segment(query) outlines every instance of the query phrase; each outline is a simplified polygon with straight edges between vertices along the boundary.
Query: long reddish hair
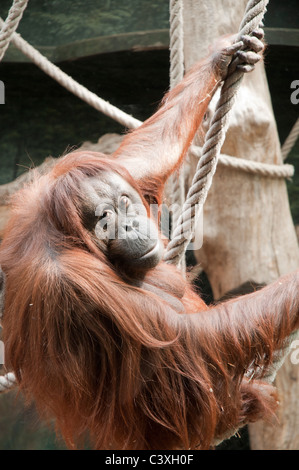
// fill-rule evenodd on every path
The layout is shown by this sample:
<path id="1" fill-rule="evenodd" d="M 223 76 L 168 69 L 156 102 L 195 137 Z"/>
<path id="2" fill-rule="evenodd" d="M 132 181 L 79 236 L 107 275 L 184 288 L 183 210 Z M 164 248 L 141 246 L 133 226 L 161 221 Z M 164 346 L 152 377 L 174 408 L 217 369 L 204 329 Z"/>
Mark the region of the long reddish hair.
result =
<path id="1" fill-rule="evenodd" d="M 100 176 L 101 171 L 114 170 L 124 177 L 143 195 L 142 191 L 118 163 L 96 157 L 90 153 L 76 152 L 61 159 L 49 174 L 40 177 L 16 195 L 13 202 L 13 211 L 0 252 L 0 263 L 7 277 L 5 307 L 3 322 L 7 367 L 15 371 L 20 388 L 28 399 L 34 399 L 44 417 L 55 417 L 57 427 L 70 447 L 81 446 L 88 435 L 96 449 L 141 449 L 210 448 L 214 438 L 230 429 L 236 428 L 246 420 L 254 420 L 273 411 L 277 399 L 269 388 L 244 380 L 244 371 L 258 352 L 267 364 L 276 346 L 290 329 L 289 324 L 264 355 L 264 348 L 273 332 L 260 318 L 260 340 L 253 346 L 250 337 L 246 348 L 240 338 L 246 335 L 246 318 L 229 326 L 234 339 L 233 345 L 216 329 L 223 319 L 210 315 L 204 303 L 175 268 L 162 262 L 155 268 L 148 271 L 143 281 L 162 292 L 164 296 L 124 280 L 99 249 L 82 223 L 80 183 L 90 176 Z M 175 311 L 169 299 L 182 304 L 187 314 L 205 310 L 202 315 L 182 315 Z M 192 325 L 193 317 L 197 322 L 197 329 Z"/>

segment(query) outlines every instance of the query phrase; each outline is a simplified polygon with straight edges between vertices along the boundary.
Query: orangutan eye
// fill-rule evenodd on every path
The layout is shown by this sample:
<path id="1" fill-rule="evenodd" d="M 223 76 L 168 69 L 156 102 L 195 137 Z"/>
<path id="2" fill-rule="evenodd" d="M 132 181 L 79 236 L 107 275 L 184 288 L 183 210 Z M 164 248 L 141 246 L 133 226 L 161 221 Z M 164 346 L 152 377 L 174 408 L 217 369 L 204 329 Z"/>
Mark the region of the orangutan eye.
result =
<path id="1" fill-rule="evenodd" d="M 99 220 L 102 220 L 111 218 L 113 212 L 111 211 L 113 210 L 106 210 L 102 213 L 103 214 L 99 216 Z"/>
<path id="2" fill-rule="evenodd" d="M 108 229 L 108 226 L 109 222 L 112 217 L 113 213 L 113 211 L 109 209 L 105 209 L 102 213 L 102 214 L 98 216 L 99 218 L 98 222 L 99 226 L 99 228 L 100 226 L 105 233 Z"/>
<path id="3" fill-rule="evenodd" d="M 124 195 L 120 198 L 119 202 L 119 206 L 122 211 L 128 211 L 129 208 L 131 204 L 131 202 L 128 196 Z"/>

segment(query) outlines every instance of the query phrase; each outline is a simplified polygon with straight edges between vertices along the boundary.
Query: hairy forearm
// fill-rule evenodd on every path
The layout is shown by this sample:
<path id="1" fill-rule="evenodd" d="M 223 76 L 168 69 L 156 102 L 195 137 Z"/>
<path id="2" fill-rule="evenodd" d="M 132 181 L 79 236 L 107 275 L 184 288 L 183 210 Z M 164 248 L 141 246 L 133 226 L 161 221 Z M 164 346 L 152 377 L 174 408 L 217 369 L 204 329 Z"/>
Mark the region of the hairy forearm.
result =
<path id="1" fill-rule="evenodd" d="M 154 178 L 158 177 L 164 181 L 176 167 L 180 164 L 200 125 L 209 103 L 221 80 L 215 65 L 215 60 L 212 56 L 197 64 L 193 68 L 176 87 L 166 95 L 159 110 L 140 127 L 126 136 L 120 147 L 114 155 L 127 168 L 134 178 L 139 179 L 150 176 Z M 138 158 L 138 165 L 135 164 Z"/>
<path id="2" fill-rule="evenodd" d="M 209 356 L 211 351 L 215 352 L 221 362 L 236 369 L 236 373 L 240 373 L 254 361 L 262 367 L 268 365 L 274 352 L 281 348 L 288 337 L 293 331 L 299 328 L 299 298 L 298 294 L 299 280 L 299 270 L 283 277 L 261 290 L 215 306 L 208 310 L 197 314 L 185 316 L 184 321 L 189 337 L 191 331 L 193 346 L 198 348 L 199 354 Z"/>

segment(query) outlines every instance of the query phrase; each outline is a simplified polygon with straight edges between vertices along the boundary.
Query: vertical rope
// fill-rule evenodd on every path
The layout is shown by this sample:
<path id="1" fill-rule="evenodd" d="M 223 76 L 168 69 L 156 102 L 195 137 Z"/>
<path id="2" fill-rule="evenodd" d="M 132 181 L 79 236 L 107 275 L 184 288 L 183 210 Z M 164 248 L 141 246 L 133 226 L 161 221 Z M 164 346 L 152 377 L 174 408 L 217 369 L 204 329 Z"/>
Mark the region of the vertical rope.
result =
<path id="1" fill-rule="evenodd" d="M 183 25 L 183 0 L 170 0 L 170 68 L 170 88 L 172 88 L 178 84 L 182 79 L 184 75 L 184 56 Z"/>
<path id="2" fill-rule="evenodd" d="M 184 77 L 184 49 L 183 26 L 183 0 L 170 0 L 169 8 L 170 12 L 170 87 L 171 89 L 177 85 Z M 172 230 L 177 225 L 184 202 L 185 196 L 184 165 L 182 165 L 179 171 L 171 176 L 170 182 L 171 192 L 172 214 Z M 185 258 L 180 259 L 180 267 L 182 272 L 185 272 Z"/>

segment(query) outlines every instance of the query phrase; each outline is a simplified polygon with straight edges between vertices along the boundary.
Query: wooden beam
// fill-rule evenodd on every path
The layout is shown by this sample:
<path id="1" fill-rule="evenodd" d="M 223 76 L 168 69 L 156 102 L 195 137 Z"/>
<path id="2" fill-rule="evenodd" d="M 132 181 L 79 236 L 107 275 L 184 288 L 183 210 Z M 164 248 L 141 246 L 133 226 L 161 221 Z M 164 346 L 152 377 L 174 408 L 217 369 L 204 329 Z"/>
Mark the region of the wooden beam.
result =
<path id="1" fill-rule="evenodd" d="M 265 38 L 267 43 L 271 45 L 294 46 L 299 46 L 299 29 L 291 28 L 265 28 Z"/>
<path id="2" fill-rule="evenodd" d="M 169 33 L 168 29 L 160 29 L 160 30 L 126 33 L 107 36 L 101 36 L 90 39 L 86 39 L 66 44 L 53 47 L 43 46 L 34 46 L 53 63 L 69 60 L 73 60 L 85 57 L 99 54 L 131 50 L 141 50 L 164 49 L 169 47 Z M 8 62 L 30 62 L 30 60 L 19 51 L 15 46 L 11 44 L 4 57 L 3 61 Z"/>

